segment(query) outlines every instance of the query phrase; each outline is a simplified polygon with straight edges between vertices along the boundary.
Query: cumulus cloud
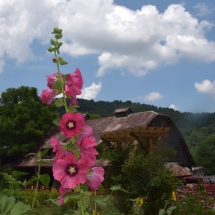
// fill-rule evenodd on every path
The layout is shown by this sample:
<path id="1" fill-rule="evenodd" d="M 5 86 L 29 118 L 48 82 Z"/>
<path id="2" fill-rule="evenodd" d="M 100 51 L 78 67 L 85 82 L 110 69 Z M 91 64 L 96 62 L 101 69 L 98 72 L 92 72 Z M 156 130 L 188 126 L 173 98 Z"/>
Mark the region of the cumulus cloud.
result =
<path id="1" fill-rule="evenodd" d="M 178 110 L 178 106 L 177 106 L 173 104 L 172 103 L 169 107 L 171 109 L 179 111 Z"/>
<path id="2" fill-rule="evenodd" d="M 88 99 L 86 100 L 95 99 L 97 95 L 100 91 L 102 87 L 102 83 L 100 82 L 97 84 L 93 83 L 91 86 L 87 87 L 86 87 L 82 90 L 82 94 L 80 96 L 76 96 L 79 98 Z"/>
<path id="3" fill-rule="evenodd" d="M 156 101 L 163 98 L 165 96 L 162 95 L 158 92 L 152 92 L 150 93 L 144 97 L 144 100 L 147 101 Z"/>
<path id="4" fill-rule="evenodd" d="M 211 81 L 206 79 L 199 83 L 197 82 L 194 84 L 196 89 L 197 89 L 197 91 L 201 93 L 205 93 L 208 94 L 213 95 L 213 96 L 215 100 L 215 81 L 211 82 Z"/>
<path id="5" fill-rule="evenodd" d="M 176 63 L 180 58 L 184 58 L 204 62 L 211 62 L 215 60 L 215 42 L 207 40 L 205 36 L 205 32 L 211 29 L 213 24 L 205 20 L 199 21 L 186 11 L 183 5 L 176 5 L 172 4 L 161 14 L 155 6 L 147 5 L 135 11 L 122 6 L 116 5 L 113 0 L 33 0 L 29 1 L 19 0 L 5 0 L 0 2 L 0 27 L 5 30 L 1 31 L 0 46 L 0 59 L 6 54 L 8 57 L 16 59 L 19 64 L 35 57 L 30 47 L 31 43 L 35 40 L 45 43 L 49 42 L 50 33 L 55 26 L 63 29 L 64 41 L 61 51 L 72 56 L 78 56 L 92 54 L 97 54 L 99 67 L 97 72 L 97 76 L 103 76 L 112 69 L 122 69 L 126 72 L 130 72 L 137 76 L 145 76 L 149 71 L 161 66 Z"/>
<path id="6" fill-rule="evenodd" d="M 199 16 L 204 16 L 212 13 L 212 8 L 205 3 L 199 3 L 195 6 L 194 7 L 195 11 L 196 9 L 196 15 Z"/>

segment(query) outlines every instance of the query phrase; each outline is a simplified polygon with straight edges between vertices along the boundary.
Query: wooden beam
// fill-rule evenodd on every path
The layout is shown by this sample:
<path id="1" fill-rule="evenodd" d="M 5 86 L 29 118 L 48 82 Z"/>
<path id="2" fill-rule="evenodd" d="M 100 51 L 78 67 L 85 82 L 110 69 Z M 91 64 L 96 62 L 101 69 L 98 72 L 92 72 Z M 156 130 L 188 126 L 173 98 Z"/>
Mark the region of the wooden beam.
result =
<path id="1" fill-rule="evenodd" d="M 142 147 L 148 154 L 149 151 L 148 150 L 143 143 L 139 137 L 134 134 L 135 133 L 130 132 L 130 135 L 134 137 Z"/>

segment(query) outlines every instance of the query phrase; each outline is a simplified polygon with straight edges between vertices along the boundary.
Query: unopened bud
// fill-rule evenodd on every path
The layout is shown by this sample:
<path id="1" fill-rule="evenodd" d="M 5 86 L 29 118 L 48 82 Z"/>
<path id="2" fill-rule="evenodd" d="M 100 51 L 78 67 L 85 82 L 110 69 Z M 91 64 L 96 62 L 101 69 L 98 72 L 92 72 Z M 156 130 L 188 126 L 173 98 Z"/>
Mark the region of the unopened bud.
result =
<path id="1" fill-rule="evenodd" d="M 52 59 L 55 64 L 57 61 L 57 60 L 58 59 L 54 58 Z"/>

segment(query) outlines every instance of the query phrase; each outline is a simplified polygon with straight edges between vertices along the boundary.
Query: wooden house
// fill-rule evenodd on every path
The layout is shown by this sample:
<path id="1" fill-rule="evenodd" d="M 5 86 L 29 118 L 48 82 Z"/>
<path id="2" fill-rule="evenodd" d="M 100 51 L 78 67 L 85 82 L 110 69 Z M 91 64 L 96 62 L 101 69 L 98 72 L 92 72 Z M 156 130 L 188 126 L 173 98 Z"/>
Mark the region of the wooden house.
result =
<path id="1" fill-rule="evenodd" d="M 102 144 L 103 141 L 110 142 L 120 143 L 121 142 L 133 142 L 135 141 L 140 144 L 145 151 L 148 152 L 154 148 L 156 144 L 160 144 L 165 147 L 173 149 L 176 153 L 174 157 L 169 160 L 170 163 L 175 163 L 183 167 L 188 167 L 190 170 L 194 164 L 194 161 L 186 144 L 179 130 L 172 121 L 170 117 L 151 111 L 142 112 L 136 113 L 132 113 L 131 108 L 121 108 L 114 111 L 115 116 L 108 117 L 95 119 L 90 119 L 85 114 L 85 123 L 93 128 L 93 136 L 95 137 L 98 144 Z M 51 168 L 53 161 L 53 155 L 49 141 L 52 136 L 56 137 L 62 142 L 66 140 L 67 138 L 59 129 L 58 127 L 53 127 L 46 137 L 44 144 L 38 148 L 38 151 L 46 148 L 50 148 L 50 152 L 43 158 L 50 161 L 50 163 L 44 164 L 42 170 L 46 172 L 51 174 Z M 35 157 L 31 156 L 24 157 L 24 159 L 17 163 L 16 168 L 25 171 L 32 172 L 35 167 L 37 167 L 37 162 Z"/>

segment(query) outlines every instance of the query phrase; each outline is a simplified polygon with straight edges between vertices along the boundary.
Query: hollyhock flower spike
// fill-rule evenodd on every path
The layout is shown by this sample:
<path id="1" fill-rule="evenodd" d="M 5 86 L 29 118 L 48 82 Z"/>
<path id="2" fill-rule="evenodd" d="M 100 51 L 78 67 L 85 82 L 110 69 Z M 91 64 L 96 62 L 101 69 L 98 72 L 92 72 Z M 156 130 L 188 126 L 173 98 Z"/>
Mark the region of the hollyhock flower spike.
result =
<path id="1" fill-rule="evenodd" d="M 77 134 L 81 134 L 84 126 L 84 119 L 82 114 L 80 113 L 67 113 L 63 115 L 60 121 L 60 128 L 63 133 L 68 137 L 75 136 Z"/>
<path id="2" fill-rule="evenodd" d="M 67 75 L 66 79 L 65 90 L 65 94 L 68 96 L 76 96 L 81 94 L 82 92 L 81 90 L 83 85 L 83 81 L 81 73 L 79 69 L 77 68 L 73 74 L 69 75 Z"/>
<path id="3" fill-rule="evenodd" d="M 56 160 L 56 161 L 53 165 L 53 175 L 56 180 L 58 180 L 63 188 L 68 188 L 73 189 L 79 184 L 84 184 L 86 181 L 86 174 L 89 170 L 90 169 L 86 162 L 87 161 L 83 158 L 80 158 L 77 162 L 75 156 L 70 152 L 68 152 L 65 156 L 64 158 Z"/>
<path id="4" fill-rule="evenodd" d="M 40 96 L 41 99 L 43 103 L 47 104 L 51 104 L 56 95 L 56 91 L 52 89 L 45 89 L 47 90 L 43 90 Z"/>
<path id="5" fill-rule="evenodd" d="M 104 179 L 104 171 L 103 167 L 92 167 L 90 172 L 88 173 L 87 177 L 87 181 L 86 181 L 88 185 L 91 190 L 98 190 L 99 185 L 100 186 Z"/>

